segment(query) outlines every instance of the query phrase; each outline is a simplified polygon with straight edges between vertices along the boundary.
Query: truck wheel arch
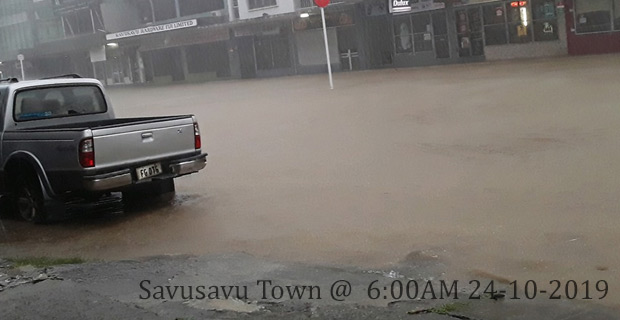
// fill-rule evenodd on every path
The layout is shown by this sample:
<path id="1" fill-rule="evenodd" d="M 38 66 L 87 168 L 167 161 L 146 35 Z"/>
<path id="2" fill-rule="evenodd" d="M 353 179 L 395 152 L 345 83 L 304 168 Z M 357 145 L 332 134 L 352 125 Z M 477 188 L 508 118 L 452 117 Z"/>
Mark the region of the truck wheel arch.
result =
<path id="1" fill-rule="evenodd" d="M 44 196 L 50 197 L 56 193 L 54 193 L 48 178 L 41 164 L 32 153 L 20 151 L 9 155 L 3 167 L 6 185 L 9 190 L 15 185 L 13 179 L 19 178 L 20 174 L 18 173 L 27 174 L 36 174 L 36 175 L 41 183 Z"/>

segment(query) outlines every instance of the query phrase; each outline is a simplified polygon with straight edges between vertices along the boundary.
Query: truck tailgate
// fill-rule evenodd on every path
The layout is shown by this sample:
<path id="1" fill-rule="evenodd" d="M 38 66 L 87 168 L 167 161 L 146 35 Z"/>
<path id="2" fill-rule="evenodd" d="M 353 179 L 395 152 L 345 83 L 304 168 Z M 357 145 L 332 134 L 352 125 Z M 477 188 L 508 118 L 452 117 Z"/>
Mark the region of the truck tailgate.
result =
<path id="1" fill-rule="evenodd" d="M 194 125 L 192 116 L 182 118 L 158 120 L 152 122 L 136 124 L 126 124 L 105 128 L 96 128 L 92 130 L 95 154 L 95 167 L 101 169 L 119 166 L 125 166 L 138 163 L 142 163 L 195 152 L 194 137 Z"/>

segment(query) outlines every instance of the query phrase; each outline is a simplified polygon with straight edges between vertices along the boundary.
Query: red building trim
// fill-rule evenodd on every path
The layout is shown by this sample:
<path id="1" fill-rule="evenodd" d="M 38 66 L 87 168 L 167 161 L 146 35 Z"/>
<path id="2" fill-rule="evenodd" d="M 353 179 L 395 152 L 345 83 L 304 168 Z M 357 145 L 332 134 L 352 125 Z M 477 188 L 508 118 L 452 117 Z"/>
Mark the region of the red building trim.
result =
<path id="1" fill-rule="evenodd" d="M 567 39 L 568 51 L 569 55 L 577 55 L 598 54 L 613 53 L 620 52 L 620 31 L 601 33 L 583 34 L 579 35 L 575 33 L 575 17 L 573 11 L 573 1 L 566 1 L 565 11 Z"/>

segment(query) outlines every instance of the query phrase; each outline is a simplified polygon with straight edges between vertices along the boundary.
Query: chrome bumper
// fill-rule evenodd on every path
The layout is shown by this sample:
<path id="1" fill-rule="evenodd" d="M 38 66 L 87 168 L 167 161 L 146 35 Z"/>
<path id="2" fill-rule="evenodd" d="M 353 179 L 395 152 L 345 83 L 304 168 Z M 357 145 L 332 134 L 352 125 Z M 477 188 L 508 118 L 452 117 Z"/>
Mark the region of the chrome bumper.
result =
<path id="1" fill-rule="evenodd" d="M 197 172 L 205 168 L 206 164 L 206 156 L 200 157 L 192 160 L 175 163 L 169 165 L 170 170 L 173 174 L 178 176 L 187 174 Z"/>
<path id="2" fill-rule="evenodd" d="M 85 180 L 84 184 L 86 189 L 90 191 L 100 191 L 113 189 L 132 184 L 133 180 L 130 172 L 125 173 L 113 176 L 101 178 L 89 179 Z"/>
<path id="3" fill-rule="evenodd" d="M 102 191 L 116 189 L 127 186 L 132 185 L 134 181 L 130 170 L 125 170 L 123 171 L 106 175 L 92 177 L 84 179 L 84 187 L 89 191 Z M 167 167 L 169 173 L 153 177 L 155 179 L 162 179 L 175 178 L 180 176 L 197 172 L 206 167 L 206 153 L 199 156 L 177 162 L 170 163 Z"/>

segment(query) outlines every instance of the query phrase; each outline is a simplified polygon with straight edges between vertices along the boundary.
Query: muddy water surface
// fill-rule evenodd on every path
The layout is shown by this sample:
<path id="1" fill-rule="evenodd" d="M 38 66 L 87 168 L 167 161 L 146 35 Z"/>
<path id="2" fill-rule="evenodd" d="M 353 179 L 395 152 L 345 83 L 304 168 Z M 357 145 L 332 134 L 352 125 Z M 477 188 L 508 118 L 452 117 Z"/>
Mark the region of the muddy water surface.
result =
<path id="1" fill-rule="evenodd" d="M 304 261 L 322 264 L 351 264 L 369 268 L 388 267 L 417 252 L 448 266 L 446 277 L 469 279 L 485 276 L 521 280 L 534 279 L 546 284 L 551 280 L 608 280 L 611 290 L 603 304 L 620 304 L 620 255 L 617 248 L 620 241 L 620 72 L 620 56 L 589 57 L 336 74 L 336 90 L 328 91 L 325 77 L 317 76 L 142 88 L 119 88 L 110 90 L 118 116 L 160 115 L 192 113 L 198 116 L 209 161 L 206 171 L 177 180 L 177 197 L 167 204 L 147 204 L 124 215 L 77 219 L 52 225 L 32 226 L 4 218 L 5 233 L 0 233 L 0 256 L 40 255 L 75 256 L 97 259 L 121 259 L 164 254 L 199 254 L 217 252 L 245 252 L 274 259 Z"/>

